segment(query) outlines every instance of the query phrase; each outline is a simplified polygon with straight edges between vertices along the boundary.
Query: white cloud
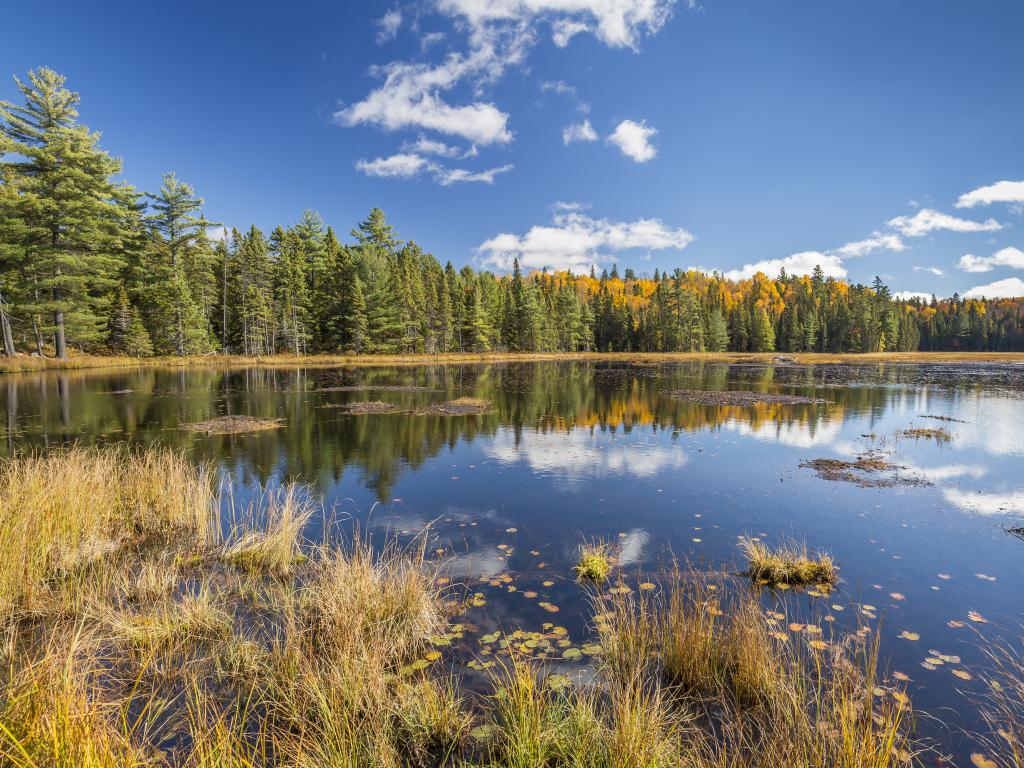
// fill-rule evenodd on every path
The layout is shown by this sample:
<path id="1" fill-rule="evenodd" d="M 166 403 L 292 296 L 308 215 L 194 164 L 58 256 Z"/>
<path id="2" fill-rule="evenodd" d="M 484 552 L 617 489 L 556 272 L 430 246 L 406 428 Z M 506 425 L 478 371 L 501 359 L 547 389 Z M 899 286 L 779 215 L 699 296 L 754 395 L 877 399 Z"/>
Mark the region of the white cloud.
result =
<path id="1" fill-rule="evenodd" d="M 413 178 L 430 166 L 430 161 L 420 155 L 404 153 L 400 153 L 383 158 L 377 158 L 371 161 L 361 159 L 355 164 L 358 170 L 369 176 L 393 178 Z"/>
<path id="2" fill-rule="evenodd" d="M 598 135 L 588 120 L 584 119 L 581 123 L 572 123 L 563 130 L 562 134 L 563 144 L 568 145 L 574 142 L 592 142 L 598 140 Z"/>
<path id="3" fill-rule="evenodd" d="M 658 131 L 652 127 L 648 127 L 645 121 L 638 123 L 628 119 L 622 121 L 608 138 L 608 141 L 618 146 L 624 154 L 640 164 L 655 158 L 657 152 L 656 148 L 650 144 L 650 140 Z"/>
<path id="4" fill-rule="evenodd" d="M 225 226 L 207 227 L 206 234 L 208 241 L 215 244 L 231 237 L 231 230 Z"/>
<path id="5" fill-rule="evenodd" d="M 437 174 L 437 179 L 441 184 L 446 186 L 457 183 L 479 182 L 482 183 L 492 184 L 496 175 L 507 172 L 512 170 L 514 166 L 510 163 L 502 166 L 489 169 L 477 172 L 473 172 L 459 168 L 443 170 Z"/>
<path id="6" fill-rule="evenodd" d="M 656 34 L 670 17 L 674 0 L 439 0 L 439 8 L 444 12 L 462 16 L 476 29 L 493 22 L 528 24 L 544 18 L 551 21 L 554 41 L 559 45 L 566 45 L 575 34 L 587 31 L 609 46 L 635 48 L 642 34 Z"/>
<path id="7" fill-rule="evenodd" d="M 427 65 L 396 62 L 374 70 L 385 77 L 384 83 L 362 100 L 335 113 L 335 119 L 344 126 L 368 124 L 390 131 L 416 128 L 464 138 L 481 145 L 502 144 L 513 140 L 508 125 L 509 116 L 490 103 L 479 102 L 458 106 L 449 105 L 438 93 L 453 87 L 465 77 L 480 72 L 491 64 L 491 53 L 476 52 L 468 57 L 454 54 L 435 68 Z"/>
<path id="8" fill-rule="evenodd" d="M 424 34 L 420 40 L 420 45 L 421 51 L 425 52 L 431 47 L 444 41 L 446 34 L 438 31 Z"/>
<path id="9" fill-rule="evenodd" d="M 858 257 L 866 255 L 876 250 L 887 250 L 899 253 L 907 248 L 899 236 L 891 233 L 882 233 L 876 231 L 868 238 L 859 241 L 848 243 L 833 251 L 842 257 Z"/>
<path id="10" fill-rule="evenodd" d="M 914 266 L 913 269 L 915 271 L 923 271 L 928 272 L 936 276 L 944 276 L 945 274 L 944 270 L 936 267 L 926 266 Z"/>
<path id="11" fill-rule="evenodd" d="M 974 232 L 997 231 L 1003 226 L 993 219 L 980 222 L 963 219 L 931 209 L 920 209 L 914 216 L 902 216 L 889 220 L 888 225 L 907 237 L 919 237 L 936 230 L 946 230 L 964 233 Z"/>
<path id="12" fill-rule="evenodd" d="M 428 172 L 438 183 L 446 186 L 457 183 L 478 182 L 492 184 L 496 175 L 512 170 L 511 164 L 482 171 L 472 171 L 461 168 L 448 168 L 434 161 L 414 153 L 400 153 L 387 157 L 357 161 L 356 168 L 368 176 L 388 178 L 398 178 L 411 179 Z"/>
<path id="13" fill-rule="evenodd" d="M 825 277 L 844 278 L 847 273 L 839 256 L 818 251 L 807 251 L 794 254 L 783 258 L 765 260 L 746 264 L 739 269 L 730 270 L 723 273 L 724 278 L 731 280 L 740 280 L 752 278 L 756 273 L 760 272 L 770 277 L 774 277 L 784 268 L 789 275 L 811 275 L 816 265 L 821 267 Z"/>
<path id="14" fill-rule="evenodd" d="M 568 84 L 563 81 L 560 80 L 556 81 L 541 81 L 540 86 L 541 92 L 553 92 L 562 95 L 576 96 L 576 91 L 575 87 Z"/>
<path id="15" fill-rule="evenodd" d="M 899 300 L 908 301 L 912 299 L 919 299 L 924 302 L 930 302 L 932 294 L 925 292 L 903 291 L 892 292 L 892 298 Z"/>
<path id="16" fill-rule="evenodd" d="M 988 205 L 994 203 L 1024 204 L 1024 181 L 1001 181 L 992 185 L 980 187 L 960 196 L 956 203 L 956 208 L 971 208 L 981 205 Z"/>
<path id="17" fill-rule="evenodd" d="M 990 271 L 996 267 L 1003 266 L 1019 269 L 1024 269 L 1024 251 L 1014 247 L 1006 247 L 987 257 L 981 257 L 970 254 L 963 255 L 958 263 L 958 267 L 964 271 L 977 273 Z"/>
<path id="18" fill-rule="evenodd" d="M 683 249 L 694 239 L 685 229 L 668 227 L 659 219 L 640 219 L 630 222 L 618 222 L 605 219 L 595 219 L 583 213 L 577 204 L 556 205 L 552 226 L 534 225 L 522 236 L 504 232 L 482 243 L 476 250 L 483 262 L 505 270 L 512 268 L 513 259 L 517 258 L 524 269 L 585 270 L 597 262 L 611 258 L 611 254 L 630 249 L 648 249 L 652 250 Z"/>
<path id="19" fill-rule="evenodd" d="M 370 70 L 384 81 L 361 100 L 335 112 L 334 119 L 343 126 L 372 125 L 387 131 L 418 129 L 463 138 L 483 147 L 512 141 L 508 114 L 480 96 L 485 87 L 498 81 L 509 67 L 522 63 L 536 39 L 539 23 L 550 23 L 554 40 L 563 45 L 576 33 L 587 31 L 609 46 L 635 48 L 642 35 L 657 33 L 668 19 L 675 0 L 439 0 L 434 7 L 441 13 L 455 18 L 455 28 L 466 35 L 467 51 L 452 53 L 438 63 L 393 62 Z M 387 13 L 380 21 L 382 37 L 393 36 L 402 22 L 399 10 Z M 446 94 L 468 83 L 473 86 L 474 96 L 470 103 L 454 104 Z M 424 51 L 429 47 L 428 36 L 420 39 Z"/>
<path id="20" fill-rule="evenodd" d="M 464 153 L 457 147 L 452 146 L 440 141 L 430 139 L 421 134 L 415 142 L 407 142 L 403 144 L 401 148 L 403 152 L 432 155 L 449 158 L 458 157 Z"/>
<path id="21" fill-rule="evenodd" d="M 1014 277 L 975 287 L 965 292 L 964 297 L 969 298 L 1009 298 L 1024 297 L 1024 280 Z"/>
<path id="22" fill-rule="evenodd" d="M 378 28 L 376 39 L 378 44 L 382 44 L 396 37 L 398 31 L 401 25 L 402 19 L 401 11 L 396 8 L 385 13 L 383 16 L 376 20 L 376 25 Z"/>

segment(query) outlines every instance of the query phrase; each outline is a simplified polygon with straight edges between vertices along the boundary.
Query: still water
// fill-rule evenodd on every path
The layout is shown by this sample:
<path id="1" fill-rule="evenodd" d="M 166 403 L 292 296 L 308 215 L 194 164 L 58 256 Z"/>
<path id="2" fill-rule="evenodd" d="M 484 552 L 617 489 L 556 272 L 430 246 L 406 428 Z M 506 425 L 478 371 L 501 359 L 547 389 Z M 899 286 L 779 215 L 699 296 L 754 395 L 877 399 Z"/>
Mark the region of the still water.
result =
<path id="1" fill-rule="evenodd" d="M 313 538 L 329 527 L 410 538 L 430 524 L 430 549 L 442 550 L 453 577 L 471 580 L 486 598 L 465 617 L 480 632 L 538 628 L 554 616 L 578 643 L 593 637 L 586 594 L 571 577 L 579 543 L 600 538 L 615 543 L 625 583 L 635 582 L 676 560 L 730 573 L 742 568 L 736 538 L 755 535 L 773 544 L 789 538 L 832 553 L 841 567 L 842 584 L 830 597 L 765 590 L 765 605 L 834 629 L 867 624 L 880 630 L 887 671 L 906 675 L 915 708 L 936 713 L 944 725 L 925 724 L 948 753 L 963 755 L 977 721 L 968 700 L 984 692 L 978 635 L 1019 637 L 1023 613 L 1024 541 L 1010 530 L 1024 524 L 1024 367 L 1013 365 L 852 365 L 818 366 L 700 363 L 651 364 L 547 363 L 320 369 L 160 370 L 10 375 L 0 380 L 6 454 L 73 441 L 157 443 L 185 448 L 195 459 L 215 464 L 236 500 L 286 481 L 305 482 L 324 502 L 325 514 L 314 522 Z M 871 450 L 896 467 L 879 487 L 825 479 L 800 463 L 823 458 L 850 460 Z M 695 404 L 668 395 L 676 390 L 743 390 L 805 396 L 824 403 L 743 407 Z M 348 415 L 340 405 L 378 399 L 414 411 L 464 395 L 491 401 L 484 415 Z M 180 425 L 228 414 L 281 419 L 281 428 L 245 435 L 207 435 L 182 429 Z M 902 435 L 911 428 L 947 429 L 948 441 Z M 941 655 L 961 657 L 960 664 L 927 662 Z"/>

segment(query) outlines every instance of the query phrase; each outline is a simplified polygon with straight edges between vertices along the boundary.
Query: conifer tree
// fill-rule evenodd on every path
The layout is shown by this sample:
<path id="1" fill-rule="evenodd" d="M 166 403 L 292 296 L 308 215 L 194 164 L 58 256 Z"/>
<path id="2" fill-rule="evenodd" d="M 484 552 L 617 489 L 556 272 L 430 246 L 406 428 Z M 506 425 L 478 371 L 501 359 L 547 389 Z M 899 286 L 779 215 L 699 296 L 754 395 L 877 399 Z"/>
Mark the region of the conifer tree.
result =
<path id="1" fill-rule="evenodd" d="M 112 351 L 122 354 L 137 357 L 152 355 L 154 350 L 149 334 L 137 312 L 130 302 L 127 291 L 123 285 L 118 289 L 116 298 L 112 306 L 112 312 L 108 325 L 107 345 Z"/>
<path id="2" fill-rule="evenodd" d="M 52 330 L 57 358 L 66 358 L 68 341 L 86 344 L 102 340 L 110 296 L 121 264 L 119 250 L 126 192 L 110 178 L 120 170 L 120 163 L 98 147 L 99 136 L 78 123 L 79 95 L 65 88 L 65 78 L 48 68 L 30 71 L 26 80 L 14 79 L 25 103 L 20 105 L 0 100 L 0 132 L 5 138 L 4 152 L 14 152 L 13 159 L 0 159 L 0 175 L 8 189 L 3 214 L 18 219 L 13 247 L 24 281 L 22 285 L 29 313 L 37 317 L 37 334 Z"/>

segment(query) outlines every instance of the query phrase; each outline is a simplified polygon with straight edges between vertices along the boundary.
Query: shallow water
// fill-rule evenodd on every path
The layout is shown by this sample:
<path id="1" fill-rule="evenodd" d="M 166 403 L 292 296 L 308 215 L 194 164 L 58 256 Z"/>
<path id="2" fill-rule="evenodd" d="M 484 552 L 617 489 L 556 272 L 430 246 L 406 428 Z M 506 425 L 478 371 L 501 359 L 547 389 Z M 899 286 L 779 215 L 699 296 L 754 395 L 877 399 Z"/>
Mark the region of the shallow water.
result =
<path id="1" fill-rule="evenodd" d="M 197 459 L 216 463 L 238 502 L 259 488 L 292 479 L 308 483 L 324 498 L 326 513 L 309 533 L 316 538 L 326 526 L 411 537 L 430 523 L 430 548 L 440 550 L 452 576 L 476 583 L 486 602 L 464 617 L 482 633 L 519 628 L 538 630 L 545 621 L 566 627 L 577 645 L 592 637 L 587 594 L 571 577 L 579 542 L 600 538 L 616 543 L 625 583 L 635 585 L 675 559 L 730 573 L 741 568 L 736 537 L 752 534 L 773 544 L 790 537 L 831 552 L 841 566 L 841 588 L 826 599 L 791 591 L 764 591 L 765 605 L 833 631 L 840 626 L 879 626 L 887 669 L 907 675 L 914 707 L 936 714 L 945 724 L 924 723 L 946 753 L 962 757 L 971 746 L 963 731 L 978 726 L 970 699 L 984 692 L 977 635 L 1017 637 L 1024 607 L 1018 593 L 1024 572 L 1024 541 L 1007 530 L 1024 524 L 1024 367 L 1013 365 L 849 365 L 808 367 L 695 363 L 651 365 L 546 362 L 527 364 L 325 369 L 159 370 L 11 375 L 0 380 L 0 408 L 7 417 L 3 453 L 73 441 L 158 443 L 184 447 Z M 821 458 L 851 459 L 870 450 L 900 467 L 890 488 L 824 480 L 800 462 Z M 824 399 L 824 404 L 726 407 L 679 401 L 666 394 L 675 389 L 743 389 Z M 466 395 L 492 402 L 484 415 L 347 415 L 337 405 L 379 399 L 412 411 Z M 204 435 L 180 427 L 227 413 L 284 420 L 281 428 L 247 435 Z M 948 429 L 949 442 L 908 438 L 900 432 L 913 427 Z M 962 663 L 920 666 L 937 653 L 961 657 Z M 423 391 L 380 390 L 397 385 L 421 387 Z"/>

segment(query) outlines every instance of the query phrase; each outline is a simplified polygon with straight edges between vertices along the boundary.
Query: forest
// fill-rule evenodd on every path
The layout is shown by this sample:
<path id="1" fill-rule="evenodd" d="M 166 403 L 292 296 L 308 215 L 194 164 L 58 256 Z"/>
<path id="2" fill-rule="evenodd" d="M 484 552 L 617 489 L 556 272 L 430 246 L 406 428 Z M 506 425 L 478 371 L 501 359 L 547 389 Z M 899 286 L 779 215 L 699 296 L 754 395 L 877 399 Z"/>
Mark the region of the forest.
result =
<path id="1" fill-rule="evenodd" d="M 4 353 L 67 357 L 70 349 L 132 356 L 234 354 L 398 353 L 603 351 L 738 352 L 1024 351 L 1024 298 L 897 300 L 879 277 L 866 286 L 825 277 L 819 268 L 810 276 L 758 274 L 740 282 L 681 268 L 642 276 L 616 265 L 586 274 L 539 271 L 523 275 L 517 261 L 510 276 L 444 263 L 412 240 L 402 240 L 381 209 L 375 208 L 343 238 L 310 209 L 297 222 L 271 231 L 227 229 L 205 217 L 203 200 L 189 184 L 168 172 L 157 191 L 141 193 L 117 179 L 122 164 L 100 147 L 100 136 L 78 121 L 79 95 L 66 87 L 64 76 L 42 67 L 16 81 L 23 103 L 0 101 L 0 315 Z"/>

